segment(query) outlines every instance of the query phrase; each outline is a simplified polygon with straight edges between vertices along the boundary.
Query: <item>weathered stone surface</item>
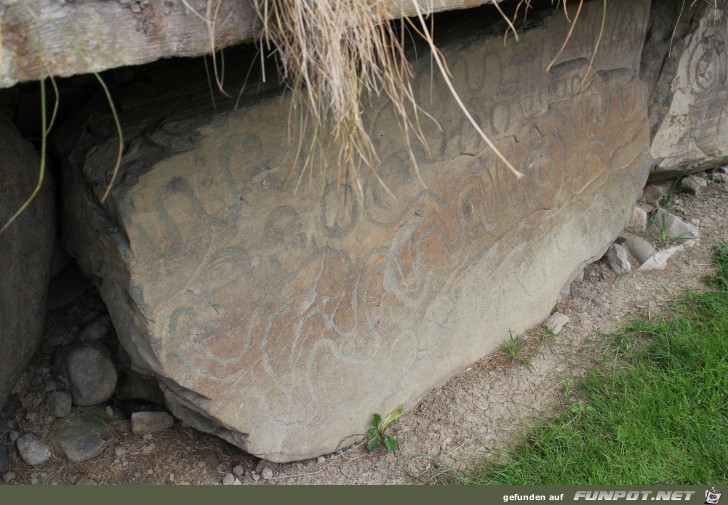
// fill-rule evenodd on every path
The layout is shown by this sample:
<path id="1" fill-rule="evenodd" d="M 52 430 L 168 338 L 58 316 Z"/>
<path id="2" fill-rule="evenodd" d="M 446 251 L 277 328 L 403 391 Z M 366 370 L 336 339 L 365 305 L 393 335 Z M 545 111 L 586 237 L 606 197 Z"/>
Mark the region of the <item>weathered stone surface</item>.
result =
<path id="1" fill-rule="evenodd" d="M 664 199 L 671 184 L 668 182 L 661 182 L 653 184 L 648 184 L 644 187 L 640 202 L 653 209 L 661 207 L 663 199 Z"/>
<path id="2" fill-rule="evenodd" d="M 628 224 L 628 229 L 634 232 L 639 233 L 643 233 L 646 231 L 647 221 L 647 211 L 639 206 L 635 205 L 632 216 Z"/>
<path id="3" fill-rule="evenodd" d="M 0 234 L 0 407 L 1 409 L 17 378 L 37 348 L 42 334 L 45 318 L 47 287 L 51 269 L 55 229 L 55 210 L 52 179 L 47 169 L 42 189 L 24 213 L 6 230 Z M 40 166 L 39 158 L 30 143 L 22 139 L 17 130 L 0 114 L 0 228 L 4 225 L 33 192 L 37 183 Z"/>
<path id="4" fill-rule="evenodd" d="M 131 422 L 132 432 L 138 435 L 142 435 L 167 429 L 173 426 L 174 422 L 174 418 L 167 412 L 136 412 L 131 415 Z"/>
<path id="5" fill-rule="evenodd" d="M 254 39 L 259 33 L 261 26 L 251 1 L 221 1 L 208 10 L 211 5 L 207 0 L 122 1 L 89 0 L 80 2 L 49 0 L 1 0 L 0 5 L 0 88 L 8 87 L 20 81 L 40 79 L 41 75 L 68 76 L 93 72 L 121 66 L 141 64 L 163 58 L 200 55 L 210 52 L 212 34 L 205 18 L 214 23 L 214 46 L 218 49 Z M 468 8 L 489 2 L 489 0 L 418 0 L 423 12 Z M 385 5 L 392 17 L 411 16 L 415 13 L 411 0 L 389 0 Z"/>
<path id="6" fill-rule="evenodd" d="M 263 100 L 222 116 L 174 116 L 126 122 L 127 150 L 119 182 L 105 208 L 97 204 L 114 157 L 112 131 L 102 126 L 99 139 L 79 138 L 70 159 L 66 223 L 67 246 L 87 273 L 103 280 L 100 288 L 119 336 L 137 368 L 159 376 L 170 410 L 192 426 L 210 431 L 269 461 L 295 460 L 330 452 L 348 434 L 365 431 L 372 412 L 388 412 L 401 402 L 411 408 L 429 389 L 500 346 L 512 331 L 523 332 L 548 316 L 561 288 L 588 262 L 600 258 L 628 220 L 647 176 L 649 139 L 645 91 L 636 74 L 649 7 L 648 1 L 611 0 L 606 32 L 588 78 L 586 72 L 602 18 L 600 3 L 586 4 L 568 48 L 550 72 L 543 71 L 562 44 L 570 25 L 557 13 L 504 48 L 500 37 L 487 40 L 460 25 L 458 38 L 440 42 L 461 98 L 502 151 L 526 176 L 519 181 L 509 174 L 471 128 L 436 72 L 431 86 L 429 59 L 421 54 L 415 66 L 414 90 L 423 107 L 437 119 L 442 129 L 421 117 L 430 150 L 412 143 L 426 189 L 418 181 L 402 143 L 392 109 L 381 99 L 366 114 L 382 161 L 376 170 L 398 199 L 394 201 L 368 171 L 361 172 L 363 199 L 332 169 L 325 178 L 315 170 L 294 193 L 302 166 L 283 184 L 297 154 L 286 135 L 290 108 L 287 98 Z"/>
<path id="7" fill-rule="evenodd" d="M 615 272 L 619 274 L 631 271 L 631 265 L 629 261 L 627 250 L 622 246 L 618 244 L 612 244 L 609 248 L 605 256 L 611 269 Z"/>
<path id="8" fill-rule="evenodd" d="M 620 236 L 620 240 L 636 260 L 642 264 L 655 254 L 657 251 L 653 245 L 645 238 L 641 236 L 637 236 L 627 232 L 623 232 Z"/>
<path id="9" fill-rule="evenodd" d="M 52 434 L 52 444 L 55 451 L 70 461 L 78 463 L 98 456 L 106 446 L 111 436 L 109 429 L 104 420 L 105 416 L 103 409 L 96 408 L 78 410 L 68 417 L 57 422 Z"/>
<path id="10" fill-rule="evenodd" d="M 693 195 L 699 195 L 707 186 L 707 182 L 705 178 L 694 176 L 689 176 L 681 180 L 681 191 Z"/>
<path id="11" fill-rule="evenodd" d="M 52 455 L 50 448 L 37 439 L 34 434 L 24 434 L 19 437 L 16 442 L 16 446 L 20 457 L 26 464 L 33 466 L 39 465 L 46 462 Z"/>
<path id="12" fill-rule="evenodd" d="M 676 29 L 675 23 L 684 3 L 680 0 L 654 3 L 650 34 L 643 58 L 644 64 L 642 75 L 651 87 L 650 116 L 652 131 L 651 155 L 654 160 L 650 175 L 650 180 L 660 180 L 687 173 L 709 169 L 726 163 L 728 155 L 728 26 L 725 21 L 728 10 L 726 2 L 695 2 L 685 6 Z"/>
<path id="13" fill-rule="evenodd" d="M 56 417 L 61 418 L 68 416 L 71 412 L 72 406 L 72 399 L 69 393 L 61 391 L 55 391 L 48 394 L 48 406 L 49 414 Z"/>
<path id="14" fill-rule="evenodd" d="M 649 231 L 655 234 L 659 237 L 666 240 L 683 240 L 698 239 L 700 235 L 699 228 L 695 225 L 684 221 L 679 217 L 663 209 L 659 209 L 651 219 L 648 227 Z"/>
<path id="15" fill-rule="evenodd" d="M 639 271 L 660 270 L 666 268 L 668 260 L 676 253 L 681 252 L 685 249 L 685 245 L 677 245 L 657 252 L 643 263 L 638 269 Z"/>
<path id="16" fill-rule="evenodd" d="M 570 321 L 570 318 L 566 315 L 559 312 L 556 312 L 550 316 L 544 324 L 545 327 L 554 335 L 558 335 L 566 324 Z"/>
<path id="17" fill-rule="evenodd" d="M 89 406 L 101 403 L 109 399 L 113 395 L 118 378 L 116 370 L 108 351 L 101 343 L 86 343 L 59 350 L 54 360 L 57 375 L 69 387 L 74 404 L 80 406 Z"/>

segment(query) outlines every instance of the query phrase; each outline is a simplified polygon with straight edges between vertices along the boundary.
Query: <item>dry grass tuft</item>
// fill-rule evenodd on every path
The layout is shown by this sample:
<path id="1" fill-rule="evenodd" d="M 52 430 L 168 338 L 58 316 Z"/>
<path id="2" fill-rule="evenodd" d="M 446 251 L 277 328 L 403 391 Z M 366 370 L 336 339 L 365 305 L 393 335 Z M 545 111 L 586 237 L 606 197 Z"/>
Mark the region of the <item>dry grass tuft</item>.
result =
<path id="1" fill-rule="evenodd" d="M 296 171 L 304 147 L 304 135 L 310 130 L 310 146 L 303 158 L 303 168 L 298 171 L 297 188 L 305 172 L 311 174 L 314 159 L 320 162 L 325 182 L 329 159 L 335 160 L 337 167 L 337 180 L 341 183 L 343 170 L 347 183 L 352 180 L 358 195 L 363 196 L 360 174 L 363 167 L 369 167 L 376 178 L 391 196 L 395 198 L 376 173 L 377 153 L 363 121 L 364 105 L 370 95 L 386 96 L 394 107 L 410 158 L 421 185 L 426 188 L 412 151 L 412 137 L 427 147 L 420 126 L 420 115 L 437 122 L 418 107 L 411 86 L 411 70 L 404 51 L 404 28 L 398 35 L 389 19 L 403 16 L 402 12 L 390 12 L 386 6 L 392 3 L 384 0 L 252 0 L 263 24 L 261 44 L 276 55 L 284 82 L 288 84 L 293 94 L 293 109 L 300 114 L 288 124 L 298 126 L 299 139 L 296 160 L 289 174 L 289 179 Z M 470 116 L 451 85 L 447 68 L 433 41 L 419 4 L 416 0 L 411 0 L 419 22 L 404 21 L 430 45 L 434 59 L 458 104 L 480 135 L 517 177 L 522 177 L 499 152 Z"/>
<path id="2" fill-rule="evenodd" d="M 298 120 L 290 123 L 299 125 L 299 156 L 304 148 L 303 135 L 310 128 L 310 149 L 304 157 L 304 168 L 300 171 L 298 182 L 306 171 L 311 169 L 315 157 L 310 153 L 320 153 L 319 160 L 326 175 L 328 154 L 332 153 L 338 167 L 337 180 L 341 180 L 343 170 L 347 179 L 354 181 L 358 193 L 363 194 L 359 173 L 364 166 L 374 167 L 377 160 L 376 152 L 363 120 L 364 103 L 369 95 L 386 95 L 394 106 L 407 142 L 411 131 L 424 143 L 418 123 L 418 110 L 410 83 L 411 71 L 405 57 L 403 45 L 389 21 L 390 16 L 382 0 L 252 0 L 264 25 L 260 40 L 265 48 L 273 51 L 278 60 L 282 77 L 292 90 L 294 107 Z M 294 175 L 295 165 L 288 176 Z"/>

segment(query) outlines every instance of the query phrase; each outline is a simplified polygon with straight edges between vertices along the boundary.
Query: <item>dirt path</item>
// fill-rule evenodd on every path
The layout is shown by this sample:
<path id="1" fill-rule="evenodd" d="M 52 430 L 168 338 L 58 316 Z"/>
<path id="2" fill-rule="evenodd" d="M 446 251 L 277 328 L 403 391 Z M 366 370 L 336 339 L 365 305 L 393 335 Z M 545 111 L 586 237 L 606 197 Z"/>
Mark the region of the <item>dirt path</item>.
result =
<path id="1" fill-rule="evenodd" d="M 143 437 L 132 434 L 128 420 L 111 421 L 112 440 L 100 456 L 80 464 L 69 463 L 57 456 L 35 468 L 22 463 L 7 435 L 0 440 L 10 454 L 10 466 L 0 483 L 119 484 L 219 484 L 231 472 L 244 484 L 407 484 L 432 481 L 441 469 L 465 469 L 495 455 L 523 437 L 526 429 L 538 418 L 558 411 L 571 400 L 567 386 L 603 353 L 609 338 L 602 335 L 630 318 L 652 316 L 670 310 L 668 301 L 680 296 L 686 288 L 705 289 L 700 279 L 711 271 L 711 250 L 714 243 L 728 240 L 728 185 L 711 182 L 704 194 L 696 197 L 679 195 L 672 202 L 673 211 L 687 220 L 700 220 L 701 240 L 697 245 L 672 257 L 665 270 L 616 275 L 601 261 L 587 267 L 583 281 L 572 284 L 571 296 L 560 302 L 555 309 L 568 314 L 571 320 L 557 336 L 548 338 L 542 329 L 535 329 L 523 337 L 531 356 L 524 364 L 499 352 L 479 361 L 427 395 L 418 406 L 395 423 L 391 432 L 400 440 L 401 449 L 393 454 L 369 454 L 361 444 L 325 457 L 278 466 L 267 481 L 254 472 L 258 460 L 219 439 L 177 424 L 174 428 Z M 41 350 L 21 380 L 2 415 L 11 419 L 17 433 L 32 432 L 47 442 L 56 420 L 47 415 L 46 394 L 51 376 L 50 356 Z M 63 326 L 62 319 L 50 319 L 47 338 L 59 338 L 78 329 Z M 76 311 L 82 318 L 85 311 L 98 310 L 93 301 L 81 300 L 68 312 Z"/>

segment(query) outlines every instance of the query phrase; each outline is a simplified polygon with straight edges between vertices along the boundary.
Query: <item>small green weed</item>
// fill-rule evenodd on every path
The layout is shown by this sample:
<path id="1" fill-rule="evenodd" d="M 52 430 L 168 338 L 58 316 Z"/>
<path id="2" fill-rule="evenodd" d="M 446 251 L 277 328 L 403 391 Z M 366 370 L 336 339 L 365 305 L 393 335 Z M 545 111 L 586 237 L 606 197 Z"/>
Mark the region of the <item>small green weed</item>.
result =
<path id="1" fill-rule="evenodd" d="M 372 417 L 372 427 L 368 430 L 366 434 L 368 438 L 367 449 L 372 453 L 378 450 L 380 446 L 384 445 L 388 452 L 394 452 L 400 444 L 396 438 L 386 434 L 387 427 L 401 416 L 403 412 L 403 405 L 400 405 L 394 410 L 382 421 L 381 416 L 375 412 Z"/>
<path id="2" fill-rule="evenodd" d="M 659 217 L 656 216 L 652 218 L 655 240 L 658 245 L 666 246 L 683 242 L 692 238 L 689 236 L 677 236 L 669 235 L 667 231 L 668 226 L 667 222 L 668 214 L 666 213 Z"/>
<path id="3" fill-rule="evenodd" d="M 525 365 L 530 371 L 531 365 L 531 358 L 530 354 L 526 352 L 526 343 L 522 337 L 517 335 L 514 336 L 513 332 L 509 330 L 509 341 L 503 346 L 502 350 L 507 356 L 511 358 L 512 362 L 519 362 Z"/>
<path id="4" fill-rule="evenodd" d="M 674 197 L 680 190 L 682 186 L 682 181 L 684 177 L 679 177 L 674 179 L 670 186 L 667 190 L 665 196 L 661 199 L 660 204 L 664 209 L 669 210 L 672 203 Z"/>
<path id="5" fill-rule="evenodd" d="M 367 436 L 367 442 L 366 446 L 370 453 L 376 452 L 383 445 L 388 452 L 394 452 L 399 446 L 399 441 L 394 437 L 386 433 L 388 427 L 402 415 L 404 406 L 400 405 L 388 414 L 383 421 L 379 413 L 372 414 L 372 427 L 364 434 L 355 434 L 349 435 L 342 439 L 337 446 L 337 451 L 344 441 L 352 437 L 361 436 Z"/>

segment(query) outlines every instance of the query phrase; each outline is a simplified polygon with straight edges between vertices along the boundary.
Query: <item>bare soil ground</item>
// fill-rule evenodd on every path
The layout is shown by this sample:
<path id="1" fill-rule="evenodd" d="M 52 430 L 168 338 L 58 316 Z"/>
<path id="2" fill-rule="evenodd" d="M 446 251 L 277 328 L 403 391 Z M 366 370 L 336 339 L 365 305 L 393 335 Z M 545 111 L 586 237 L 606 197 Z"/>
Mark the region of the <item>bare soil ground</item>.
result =
<path id="1" fill-rule="evenodd" d="M 279 465 L 267 481 L 254 472 L 258 460 L 219 439 L 178 424 L 174 428 L 143 437 L 132 434 L 129 420 L 109 420 L 113 435 L 103 454 L 91 460 L 74 465 L 57 456 L 34 468 L 21 461 L 7 435 L 0 440 L 10 454 L 10 467 L 0 480 L 1 484 L 220 484 L 227 473 L 236 473 L 241 484 L 407 484 L 437 482 L 442 471 L 455 469 L 466 471 L 521 441 L 537 419 L 559 412 L 573 401 L 568 386 L 602 355 L 611 339 L 606 335 L 631 318 L 657 317 L 670 311 L 669 301 L 681 296 L 686 289 L 705 290 L 701 278 L 711 272 L 711 249 L 715 243 L 728 240 L 728 185 L 711 182 L 704 194 L 697 196 L 677 195 L 672 201 L 672 211 L 688 220 L 698 219 L 702 236 L 698 244 L 672 257 L 665 270 L 616 275 L 602 260 L 587 267 L 583 280 L 572 284 L 571 295 L 554 307 L 572 319 L 557 336 L 549 336 L 539 327 L 523 336 L 526 346 L 523 363 L 499 351 L 483 359 L 428 394 L 415 409 L 405 414 L 391 429 L 402 445 L 396 453 L 368 453 L 362 443 L 322 458 Z M 2 414 L 12 420 L 18 433 L 32 432 L 47 443 L 57 420 L 47 415 L 46 394 L 51 376 L 50 354 L 43 352 L 44 345 L 27 370 Z M 65 317 L 50 317 L 45 342 L 79 330 Z M 82 299 L 66 312 L 79 318 L 88 318 L 88 311 L 99 311 L 97 302 Z"/>

